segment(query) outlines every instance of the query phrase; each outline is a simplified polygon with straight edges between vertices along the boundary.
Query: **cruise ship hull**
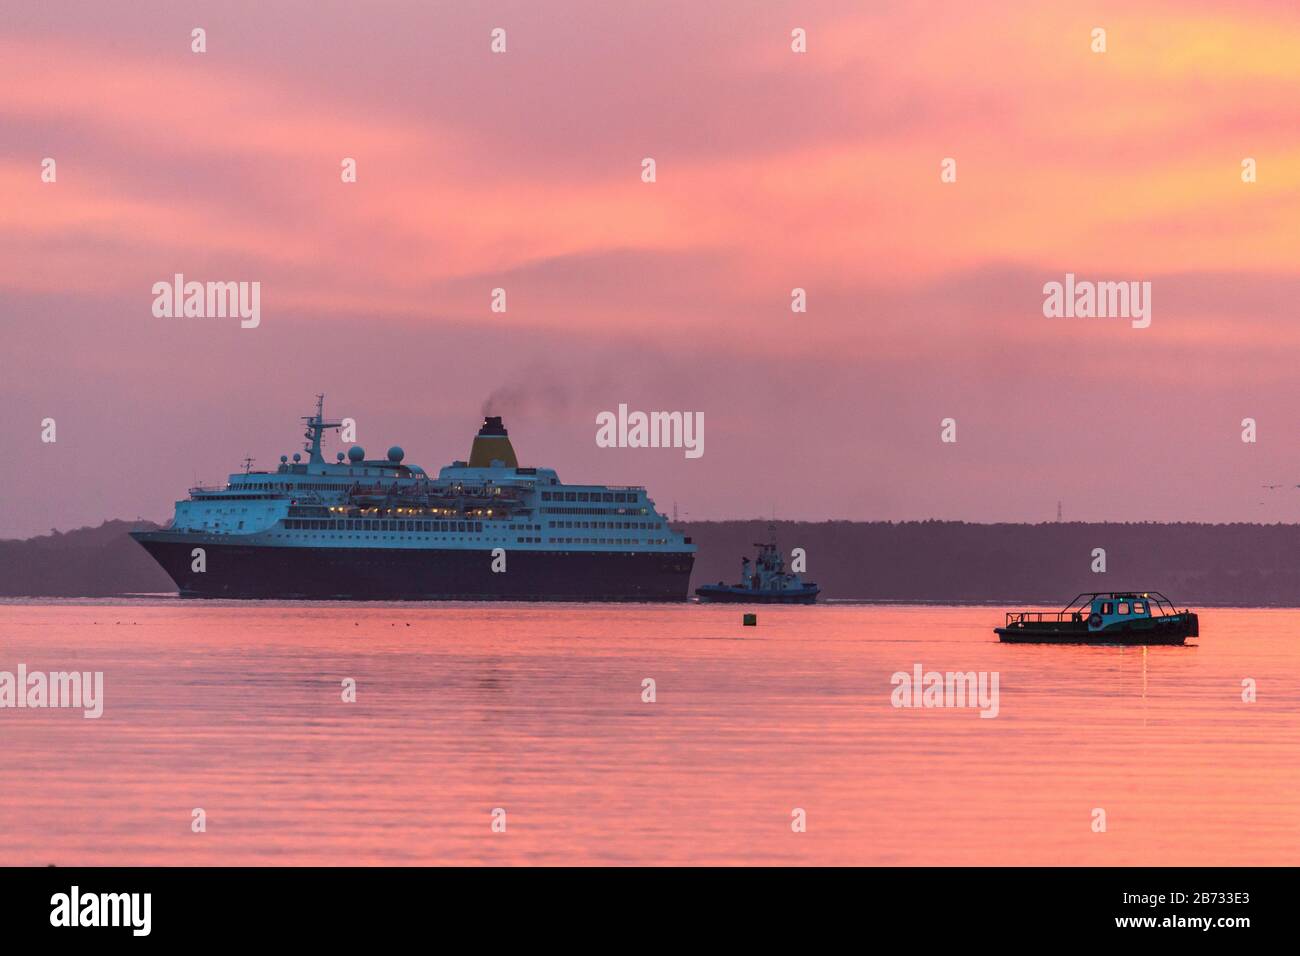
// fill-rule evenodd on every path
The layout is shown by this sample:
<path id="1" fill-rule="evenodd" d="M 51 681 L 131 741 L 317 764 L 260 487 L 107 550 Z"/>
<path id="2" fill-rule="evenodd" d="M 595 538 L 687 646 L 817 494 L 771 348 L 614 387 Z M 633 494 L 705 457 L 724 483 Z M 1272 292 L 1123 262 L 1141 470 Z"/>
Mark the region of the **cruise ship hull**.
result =
<path id="1" fill-rule="evenodd" d="M 175 581 L 181 597 L 288 599 L 407 600 L 686 601 L 694 553 L 507 549 L 505 572 L 493 572 L 491 549 L 472 549 L 289 547 L 225 543 L 162 531 L 131 534 Z M 192 571 L 192 550 L 196 547 L 205 549 L 205 571 Z"/>

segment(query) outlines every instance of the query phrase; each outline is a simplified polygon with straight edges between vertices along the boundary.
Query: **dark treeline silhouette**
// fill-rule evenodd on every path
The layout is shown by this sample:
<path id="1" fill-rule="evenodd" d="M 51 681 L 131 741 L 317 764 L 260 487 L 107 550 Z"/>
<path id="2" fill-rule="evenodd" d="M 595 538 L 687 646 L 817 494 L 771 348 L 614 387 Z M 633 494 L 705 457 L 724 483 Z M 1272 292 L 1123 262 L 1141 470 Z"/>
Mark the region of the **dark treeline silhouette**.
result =
<path id="1" fill-rule="evenodd" d="M 1153 523 L 1112 524 L 1048 523 L 1033 525 L 933 521 L 901 522 L 777 522 L 776 539 L 786 557 L 797 546 L 808 552 L 807 578 L 821 584 L 823 598 L 908 601 L 1060 604 L 1082 590 L 1158 589 L 1182 605 L 1300 605 L 1300 525 Z M 151 522 L 109 521 L 100 526 L 22 540 L 0 541 L 0 596 L 100 596 L 175 591 L 172 582 L 127 533 L 130 529 L 159 527 Z M 768 540 L 768 521 L 687 522 L 677 525 L 700 546 L 691 588 L 705 582 L 738 581 L 741 556 L 754 556 L 754 543 Z M 1107 573 L 1094 575 L 1090 570 L 1094 548 L 1105 548 Z"/>
<path id="2" fill-rule="evenodd" d="M 130 530 L 159 528 L 152 522 L 113 520 L 94 528 L 84 528 L 64 533 L 57 532 L 25 540 L 0 540 L 0 596 L 100 597 L 143 592 L 175 592 L 175 585 L 146 552 L 127 535 Z"/>
<path id="3" fill-rule="evenodd" d="M 1300 605 L 1300 525 L 1116 523 L 977 524 L 933 520 L 916 522 L 777 522 L 776 539 L 787 560 L 793 548 L 804 547 L 808 558 L 807 578 L 821 585 L 823 598 L 956 602 L 1031 602 L 1058 606 L 1081 591 L 1156 589 L 1182 605 Z M 767 521 L 697 522 L 681 526 L 699 547 L 693 583 L 739 580 L 740 556 L 754 554 L 753 543 L 768 540 Z M 1105 548 L 1106 573 L 1091 573 L 1094 548 Z"/>

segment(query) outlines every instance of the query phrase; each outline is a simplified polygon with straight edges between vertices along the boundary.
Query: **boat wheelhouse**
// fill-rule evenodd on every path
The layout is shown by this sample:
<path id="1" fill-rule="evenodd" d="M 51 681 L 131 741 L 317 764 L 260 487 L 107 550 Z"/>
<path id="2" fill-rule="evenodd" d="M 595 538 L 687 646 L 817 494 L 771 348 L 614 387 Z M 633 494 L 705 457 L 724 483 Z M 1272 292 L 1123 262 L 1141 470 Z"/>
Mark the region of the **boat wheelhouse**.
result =
<path id="1" fill-rule="evenodd" d="M 1079 594 L 1059 612 L 1025 611 L 1007 612 L 1005 626 L 994 629 L 1003 643 L 1055 643 L 1153 645 L 1181 645 L 1189 637 L 1199 637 L 1199 623 L 1197 614 L 1186 609 L 1180 610 L 1159 591 L 1137 592 L 1087 592 Z"/>

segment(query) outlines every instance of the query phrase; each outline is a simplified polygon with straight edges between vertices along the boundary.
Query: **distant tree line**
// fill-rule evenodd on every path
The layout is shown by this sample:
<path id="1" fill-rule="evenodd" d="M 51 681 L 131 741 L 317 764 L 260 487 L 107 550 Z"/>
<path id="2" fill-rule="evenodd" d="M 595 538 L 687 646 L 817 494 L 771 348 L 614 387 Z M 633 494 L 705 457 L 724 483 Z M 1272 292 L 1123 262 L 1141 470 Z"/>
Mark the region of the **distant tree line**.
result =
<path id="1" fill-rule="evenodd" d="M 977 524 L 934 520 L 914 522 L 777 522 L 776 541 L 787 557 L 795 546 L 807 551 L 807 578 L 820 584 L 825 598 L 969 603 L 1061 603 L 1084 590 L 1157 589 L 1184 605 L 1300 606 L 1300 524 L 1109 523 Z M 0 596 L 102 596 L 175 591 L 171 580 L 127 534 L 131 529 L 159 527 L 151 522 L 110 521 L 96 527 L 20 540 L 0 541 Z M 692 537 L 699 548 L 692 584 L 739 581 L 740 557 L 754 555 L 754 543 L 768 541 L 768 521 L 685 522 L 674 526 Z M 1092 573 L 1096 548 L 1105 550 L 1106 573 Z"/>
<path id="2" fill-rule="evenodd" d="M 791 548 L 804 547 L 808 557 L 807 577 L 820 585 L 826 598 L 909 601 L 1062 603 L 1082 591 L 1156 589 L 1182 604 L 1300 606 L 1300 524 L 1103 523 L 981 524 L 932 520 L 909 522 L 778 522 L 775 536 L 788 561 Z M 753 543 L 768 540 L 767 521 L 696 522 L 681 526 L 699 547 L 693 584 L 738 580 L 741 556 L 753 554 Z M 1092 573 L 1096 548 L 1104 549 L 1106 573 Z"/>

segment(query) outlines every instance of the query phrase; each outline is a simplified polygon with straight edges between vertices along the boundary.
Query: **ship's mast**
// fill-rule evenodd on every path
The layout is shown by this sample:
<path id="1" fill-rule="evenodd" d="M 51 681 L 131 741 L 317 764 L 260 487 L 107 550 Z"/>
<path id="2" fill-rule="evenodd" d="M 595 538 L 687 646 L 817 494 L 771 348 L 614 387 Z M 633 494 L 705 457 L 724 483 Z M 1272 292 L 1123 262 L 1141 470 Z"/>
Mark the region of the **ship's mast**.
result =
<path id="1" fill-rule="evenodd" d="M 324 464 L 324 460 L 321 450 L 321 441 L 325 428 L 341 428 L 342 422 L 328 422 L 324 420 L 323 411 L 323 400 L 325 396 L 319 393 L 315 415 L 303 418 L 307 425 L 307 429 L 303 436 L 307 439 L 304 448 L 309 454 L 309 462 Z"/>

